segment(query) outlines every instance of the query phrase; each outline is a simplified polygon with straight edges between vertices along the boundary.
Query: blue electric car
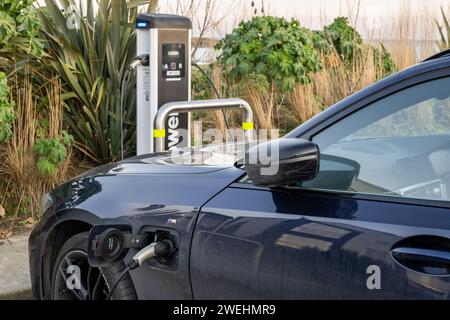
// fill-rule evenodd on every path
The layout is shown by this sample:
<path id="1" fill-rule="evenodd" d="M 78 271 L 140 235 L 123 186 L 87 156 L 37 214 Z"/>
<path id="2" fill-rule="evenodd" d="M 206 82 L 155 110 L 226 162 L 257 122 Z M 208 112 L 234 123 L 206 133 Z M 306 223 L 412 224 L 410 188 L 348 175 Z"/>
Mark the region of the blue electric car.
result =
<path id="1" fill-rule="evenodd" d="M 374 84 L 334 105 L 277 141 L 279 148 L 278 173 L 273 175 L 261 175 L 263 165 L 218 156 L 219 151 L 209 148 L 201 150 L 204 162 L 190 161 L 188 154 L 180 161 L 171 157 L 170 153 L 150 154 L 99 167 L 62 185 L 43 197 L 41 220 L 30 236 L 30 266 L 34 297 L 41 299 L 105 299 L 114 285 L 113 299 L 450 299 L 450 51 L 446 51 Z M 106 264 L 96 263 L 89 250 L 99 250 L 91 230 L 110 227 L 119 230 L 125 238 L 150 242 L 171 239 L 170 255 L 145 260 L 139 268 L 125 273 L 126 264 L 141 247 L 120 248 L 120 254 Z M 75 269 L 79 277 L 78 286 L 67 286 Z M 250 148 L 248 155 L 270 146 L 274 141 Z M 213 159 L 228 159 L 223 164 Z"/>

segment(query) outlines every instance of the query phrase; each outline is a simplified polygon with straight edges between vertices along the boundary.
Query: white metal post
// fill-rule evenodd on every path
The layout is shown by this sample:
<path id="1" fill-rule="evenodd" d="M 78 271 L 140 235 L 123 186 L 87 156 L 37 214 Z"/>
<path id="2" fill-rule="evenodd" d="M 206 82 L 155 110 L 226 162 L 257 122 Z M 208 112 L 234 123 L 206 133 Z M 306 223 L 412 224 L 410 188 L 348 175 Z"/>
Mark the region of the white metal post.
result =
<path id="1" fill-rule="evenodd" d="M 153 127 L 151 127 L 152 119 L 150 110 L 151 108 L 151 83 L 150 66 L 138 66 L 136 71 L 137 77 L 136 88 L 137 92 L 136 109 L 136 117 L 137 155 L 151 152 L 153 143 L 152 134 Z M 137 56 L 144 54 L 150 54 L 150 29 L 137 29 Z"/>

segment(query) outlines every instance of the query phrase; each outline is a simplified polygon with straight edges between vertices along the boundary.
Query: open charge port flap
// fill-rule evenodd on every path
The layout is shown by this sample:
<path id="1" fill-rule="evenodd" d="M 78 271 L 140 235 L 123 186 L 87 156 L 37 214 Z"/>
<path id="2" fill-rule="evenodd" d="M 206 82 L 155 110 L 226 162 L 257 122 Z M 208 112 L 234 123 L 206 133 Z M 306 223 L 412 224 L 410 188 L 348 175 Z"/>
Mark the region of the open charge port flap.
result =
<path id="1" fill-rule="evenodd" d="M 97 267 L 106 266 L 116 262 L 122 260 L 130 249 L 136 249 L 138 250 L 143 248 L 156 240 L 156 233 L 152 232 L 142 232 L 139 234 L 132 234 L 132 230 L 130 226 L 126 225 L 99 225 L 93 227 L 89 233 L 88 244 L 88 257 L 90 265 Z"/>

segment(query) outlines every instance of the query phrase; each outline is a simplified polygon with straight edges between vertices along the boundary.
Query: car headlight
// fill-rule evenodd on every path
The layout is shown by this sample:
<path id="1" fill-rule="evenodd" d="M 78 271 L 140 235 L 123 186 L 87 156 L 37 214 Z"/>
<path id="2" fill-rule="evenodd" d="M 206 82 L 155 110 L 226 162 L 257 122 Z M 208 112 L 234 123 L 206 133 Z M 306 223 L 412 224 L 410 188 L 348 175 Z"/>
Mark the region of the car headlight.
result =
<path id="1" fill-rule="evenodd" d="M 41 216 L 45 214 L 52 206 L 54 203 L 53 198 L 50 193 L 46 193 L 42 196 L 41 201 Z"/>

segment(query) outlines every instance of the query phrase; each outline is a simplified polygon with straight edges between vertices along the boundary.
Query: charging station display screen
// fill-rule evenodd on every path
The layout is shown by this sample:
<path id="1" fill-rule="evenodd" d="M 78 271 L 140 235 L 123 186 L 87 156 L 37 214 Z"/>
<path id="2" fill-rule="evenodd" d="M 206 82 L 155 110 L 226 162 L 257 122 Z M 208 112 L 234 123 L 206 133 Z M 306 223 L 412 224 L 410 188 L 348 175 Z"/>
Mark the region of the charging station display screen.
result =
<path id="1" fill-rule="evenodd" d="M 175 43 L 176 44 L 171 43 L 171 44 L 166 43 L 162 45 L 162 77 L 168 81 L 175 81 L 184 77 L 185 77 L 185 44 Z"/>

